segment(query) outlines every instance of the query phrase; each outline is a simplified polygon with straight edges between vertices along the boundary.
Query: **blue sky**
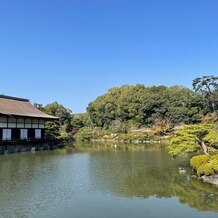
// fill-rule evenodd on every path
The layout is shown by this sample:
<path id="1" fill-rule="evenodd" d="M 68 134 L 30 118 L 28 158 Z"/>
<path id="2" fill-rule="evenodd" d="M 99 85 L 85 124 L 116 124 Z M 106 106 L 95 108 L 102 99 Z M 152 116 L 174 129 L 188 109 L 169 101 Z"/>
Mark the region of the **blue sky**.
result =
<path id="1" fill-rule="evenodd" d="M 169 86 L 174 84 L 190 87 L 193 79 L 203 75 L 218 75 L 218 0 L 213 0 L 0 0 L 0 94 L 29 98 L 33 102 L 45 104 L 56 101 L 75 112 L 84 112 L 88 103 L 92 101 L 98 96 L 106 92 L 109 88 L 126 84 L 165 85 Z"/>

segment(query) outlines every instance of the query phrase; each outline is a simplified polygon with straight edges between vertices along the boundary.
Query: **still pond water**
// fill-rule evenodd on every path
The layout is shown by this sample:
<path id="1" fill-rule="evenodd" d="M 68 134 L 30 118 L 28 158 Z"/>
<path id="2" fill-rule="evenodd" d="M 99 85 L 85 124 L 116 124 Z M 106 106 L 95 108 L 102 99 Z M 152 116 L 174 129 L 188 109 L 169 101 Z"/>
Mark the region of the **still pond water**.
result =
<path id="1" fill-rule="evenodd" d="M 32 153 L 26 153 L 0 156 L 0 217 L 5 218 L 15 217 L 18 218 L 27 218 L 31 217 L 42 218 L 113 218 L 128 218 L 132 217 L 143 218 L 182 218 L 186 217 L 195 218 L 218 218 L 218 188 L 209 184 L 205 184 L 195 179 L 191 178 L 191 170 L 189 172 L 187 160 L 182 159 L 174 160 L 171 159 L 164 148 L 159 148 L 156 146 L 133 151 L 127 150 L 106 150 L 81 152 L 75 152 L 71 149 L 59 151 L 48 151 Z M 178 166 L 186 167 L 187 171 L 186 174 L 178 174 Z"/>

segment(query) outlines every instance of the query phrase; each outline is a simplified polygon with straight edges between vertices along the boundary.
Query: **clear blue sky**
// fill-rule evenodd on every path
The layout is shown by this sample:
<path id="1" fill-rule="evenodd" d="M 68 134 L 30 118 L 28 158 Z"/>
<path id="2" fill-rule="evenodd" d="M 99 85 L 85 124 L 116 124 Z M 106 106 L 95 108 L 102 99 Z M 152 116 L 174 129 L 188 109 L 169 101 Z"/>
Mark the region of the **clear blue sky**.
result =
<path id="1" fill-rule="evenodd" d="M 109 88 L 126 84 L 143 84 L 147 86 L 163 84 L 168 86 L 176 84 L 191 87 L 192 79 L 204 75 L 218 75 L 218 0 L 212 0 L 0 0 L 0 93 L 2 94 L 28 98 L 33 102 L 45 104 L 56 101 L 75 112 L 84 112 L 88 103 L 92 101 L 98 96 L 106 92 Z"/>

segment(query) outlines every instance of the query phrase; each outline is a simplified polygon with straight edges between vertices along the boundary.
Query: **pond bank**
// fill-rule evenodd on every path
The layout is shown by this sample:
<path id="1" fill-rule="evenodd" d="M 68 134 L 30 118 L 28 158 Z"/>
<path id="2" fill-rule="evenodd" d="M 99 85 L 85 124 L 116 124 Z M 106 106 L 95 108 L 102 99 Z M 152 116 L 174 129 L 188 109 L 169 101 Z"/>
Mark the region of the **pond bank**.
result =
<path id="1" fill-rule="evenodd" d="M 218 188 L 218 174 L 214 174 L 216 175 L 206 176 L 202 176 L 198 178 L 204 182 L 206 182 L 217 186 Z"/>

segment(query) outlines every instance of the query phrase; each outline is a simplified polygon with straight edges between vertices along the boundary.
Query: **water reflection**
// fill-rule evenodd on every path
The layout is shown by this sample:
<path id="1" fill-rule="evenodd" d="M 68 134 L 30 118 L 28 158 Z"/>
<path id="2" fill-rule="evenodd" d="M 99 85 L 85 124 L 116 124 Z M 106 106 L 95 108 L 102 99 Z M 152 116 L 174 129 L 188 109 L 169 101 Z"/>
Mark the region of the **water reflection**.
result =
<path id="1" fill-rule="evenodd" d="M 165 149 L 150 149 L 145 151 L 123 152 L 105 152 L 92 154 L 94 157 L 90 163 L 90 168 L 93 184 L 103 190 L 107 190 L 115 195 L 128 197 L 138 197 L 147 199 L 152 196 L 155 196 L 159 198 L 167 198 L 177 196 L 182 204 L 186 204 L 200 211 L 218 211 L 218 188 L 210 184 L 203 183 L 197 179 L 191 178 L 191 171 L 188 167 L 188 163 L 186 159 L 171 160 Z M 179 166 L 185 166 L 187 170 L 186 174 L 179 175 L 178 170 Z"/>
<path id="2" fill-rule="evenodd" d="M 189 179 L 183 179 L 182 182 L 179 178 L 175 177 L 173 185 L 174 187 L 175 192 L 175 196 L 179 197 L 181 203 L 184 203 L 189 205 L 190 207 L 198 209 L 200 211 L 218 211 L 218 187 L 214 187 L 210 184 L 204 183 L 196 179 L 192 179 L 188 180 Z"/>
<path id="3" fill-rule="evenodd" d="M 72 198 L 78 194 L 86 194 L 88 189 L 87 172 L 88 159 L 86 155 L 74 156 L 60 153 L 47 151 L 45 152 L 37 152 L 34 154 L 29 153 L 21 154 L 16 154 L 0 157 L 0 202 L 1 208 L 0 213 L 0 217 L 23 217 L 21 218 L 35 217 L 43 211 L 62 205 L 64 205 Z"/>
<path id="4" fill-rule="evenodd" d="M 162 211 L 156 212 L 156 204 L 163 204 L 158 207 L 168 208 L 171 204 L 175 205 L 173 215 L 176 215 L 177 211 L 185 209 L 191 217 L 199 217 L 200 213 L 192 210 L 190 215 L 190 210 L 180 205 L 175 197 L 178 197 L 181 203 L 202 211 L 218 211 L 218 189 L 209 184 L 205 184 L 191 177 L 186 159 L 171 160 L 165 149 L 160 148 L 160 146 L 138 147 L 134 152 L 127 146 L 117 146 L 117 149 L 111 149 L 111 145 L 106 145 L 102 151 L 101 146 L 96 144 L 93 149 L 88 152 L 80 153 L 75 153 L 75 148 L 69 147 L 65 150 L 30 153 L 24 153 L 5 156 L 0 156 L 0 217 L 20 217 L 24 218 L 35 217 L 72 217 L 77 218 L 90 217 L 90 210 L 94 218 L 107 217 L 133 217 L 131 214 L 138 217 L 144 217 L 145 211 L 150 210 L 150 217 L 160 217 Z M 178 174 L 179 165 L 187 168 L 187 173 L 183 175 Z M 216 217 L 216 215 L 206 213 L 207 217 Z M 165 211 L 165 217 L 169 217 L 170 214 Z M 177 217 L 184 217 L 182 213 Z M 110 214 L 110 210 L 115 212 Z M 201 217 L 205 216 L 204 212 Z M 104 214 L 107 210 L 108 214 Z"/>

